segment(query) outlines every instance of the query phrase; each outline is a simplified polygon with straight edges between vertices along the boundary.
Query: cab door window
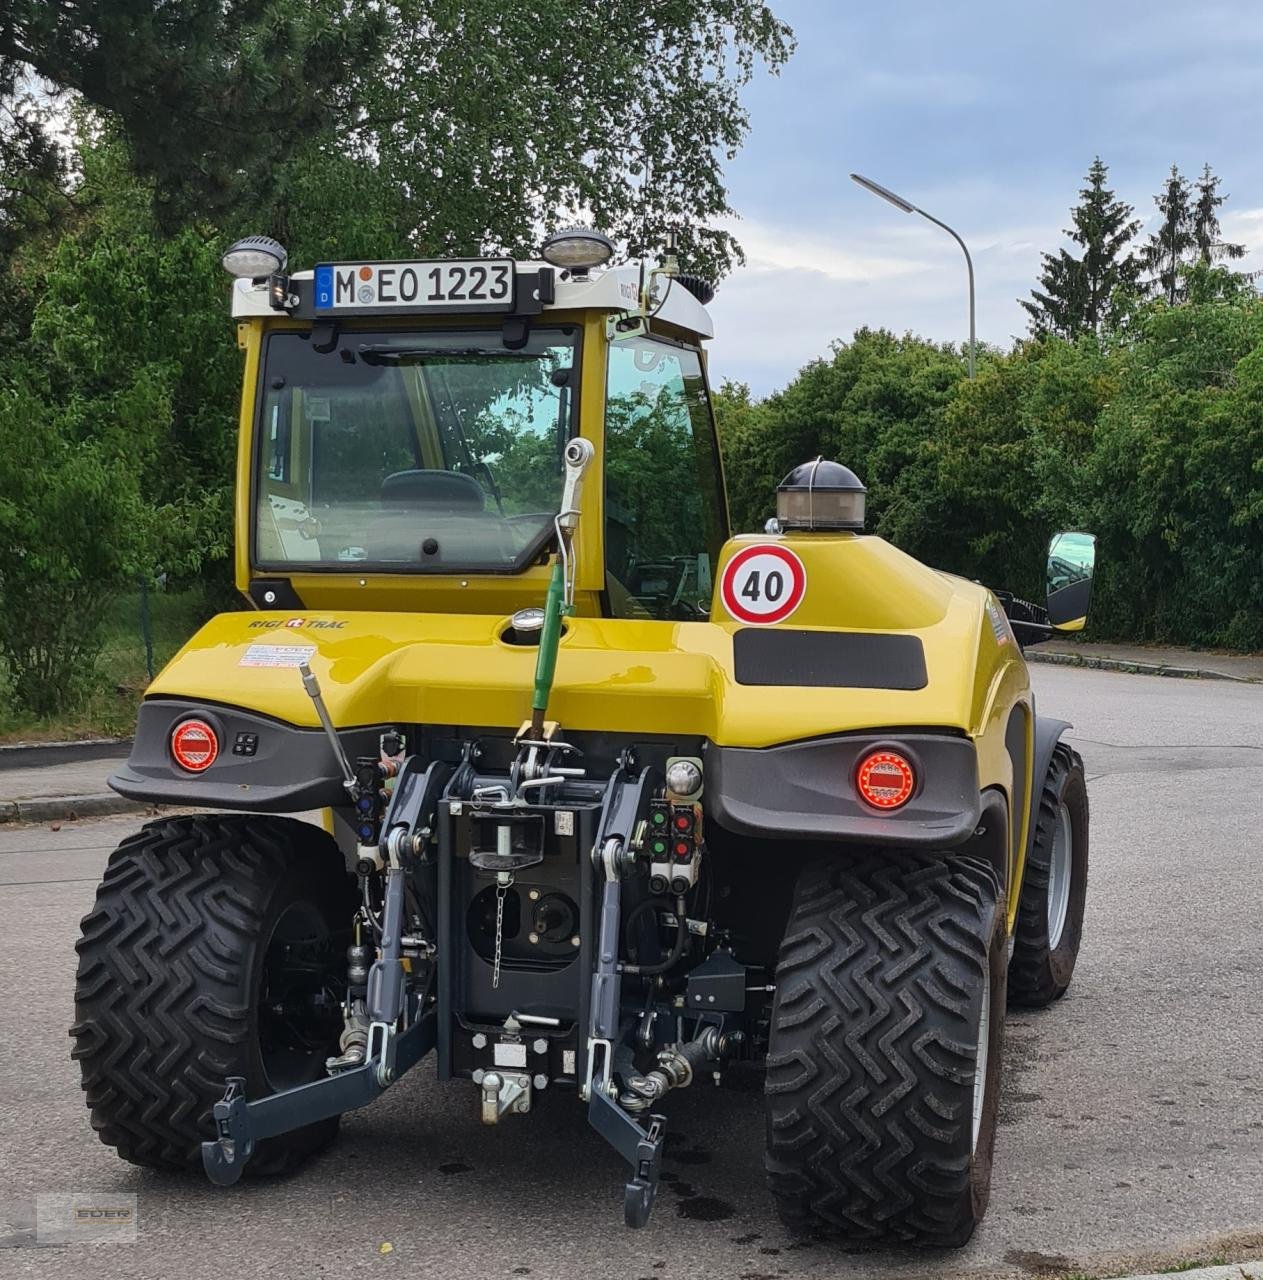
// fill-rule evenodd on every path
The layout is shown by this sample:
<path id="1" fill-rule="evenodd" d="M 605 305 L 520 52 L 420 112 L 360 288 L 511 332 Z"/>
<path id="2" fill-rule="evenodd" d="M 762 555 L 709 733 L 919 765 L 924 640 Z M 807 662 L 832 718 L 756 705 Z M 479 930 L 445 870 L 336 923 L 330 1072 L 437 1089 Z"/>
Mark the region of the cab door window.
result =
<path id="1" fill-rule="evenodd" d="M 715 568 L 726 533 L 726 514 L 712 413 L 698 351 L 657 339 L 643 337 L 616 342 L 610 346 L 606 397 L 605 442 L 606 585 L 612 616 L 701 621 L 708 616 Z"/>

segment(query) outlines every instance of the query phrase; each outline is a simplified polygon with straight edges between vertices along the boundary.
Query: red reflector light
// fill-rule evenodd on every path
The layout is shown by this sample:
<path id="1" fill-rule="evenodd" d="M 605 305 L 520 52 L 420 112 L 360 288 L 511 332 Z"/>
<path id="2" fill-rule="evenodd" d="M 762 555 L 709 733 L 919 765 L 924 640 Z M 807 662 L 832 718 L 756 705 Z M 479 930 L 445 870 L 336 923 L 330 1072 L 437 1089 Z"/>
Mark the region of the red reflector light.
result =
<path id="1" fill-rule="evenodd" d="M 170 745 L 172 754 L 177 764 L 189 772 L 202 772 L 213 764 L 219 752 L 219 745 L 216 733 L 209 724 L 199 719 L 189 719 L 181 722 L 172 732 Z"/>
<path id="2" fill-rule="evenodd" d="M 869 804 L 876 808 L 889 811 L 902 806 L 912 795 L 916 782 L 914 770 L 908 760 L 897 752 L 883 750 L 874 752 L 863 758 L 857 770 L 856 785 L 860 795 Z"/>

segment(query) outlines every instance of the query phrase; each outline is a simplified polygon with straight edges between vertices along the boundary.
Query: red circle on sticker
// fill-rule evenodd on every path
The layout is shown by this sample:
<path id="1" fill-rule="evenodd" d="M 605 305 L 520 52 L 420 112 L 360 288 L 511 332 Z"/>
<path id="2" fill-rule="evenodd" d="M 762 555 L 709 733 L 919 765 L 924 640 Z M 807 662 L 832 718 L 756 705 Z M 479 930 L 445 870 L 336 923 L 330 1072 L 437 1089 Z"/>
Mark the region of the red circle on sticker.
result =
<path id="1" fill-rule="evenodd" d="M 372 269 L 367 266 L 363 266 L 358 270 L 359 278 L 363 281 L 369 281 L 372 277 Z"/>
<path id="2" fill-rule="evenodd" d="M 721 580 L 721 600 L 726 611 L 736 620 L 753 625 L 769 625 L 784 621 L 797 609 L 805 596 L 806 574 L 803 564 L 794 552 L 778 544 L 755 544 L 744 548 L 735 554 L 726 565 Z"/>
<path id="3" fill-rule="evenodd" d="M 171 752 L 178 765 L 191 772 L 202 772 L 213 764 L 219 752 L 219 746 L 217 736 L 209 724 L 200 719 L 190 719 L 182 722 L 176 727 L 171 736 Z"/>

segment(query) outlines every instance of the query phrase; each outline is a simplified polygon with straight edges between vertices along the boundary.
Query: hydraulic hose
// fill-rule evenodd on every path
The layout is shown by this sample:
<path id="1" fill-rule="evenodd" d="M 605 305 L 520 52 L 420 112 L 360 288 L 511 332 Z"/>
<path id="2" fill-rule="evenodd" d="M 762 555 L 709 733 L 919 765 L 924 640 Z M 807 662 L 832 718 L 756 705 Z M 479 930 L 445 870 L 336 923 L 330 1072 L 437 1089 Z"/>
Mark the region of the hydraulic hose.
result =
<path id="1" fill-rule="evenodd" d="M 669 910 L 671 905 L 668 899 L 657 897 L 644 899 L 634 907 L 628 915 L 623 925 L 623 934 L 628 943 L 627 948 L 629 956 L 639 959 L 639 951 L 633 949 L 636 927 L 647 911 Z"/>
<path id="2" fill-rule="evenodd" d="M 621 965 L 622 973 L 633 976 L 656 976 L 666 972 L 676 964 L 682 956 L 687 936 L 686 906 L 684 896 L 679 896 L 676 901 L 675 910 L 677 921 L 677 932 L 671 951 L 661 961 L 648 965 L 632 964 L 628 963 Z M 641 903 L 638 910 L 647 904 Z"/>

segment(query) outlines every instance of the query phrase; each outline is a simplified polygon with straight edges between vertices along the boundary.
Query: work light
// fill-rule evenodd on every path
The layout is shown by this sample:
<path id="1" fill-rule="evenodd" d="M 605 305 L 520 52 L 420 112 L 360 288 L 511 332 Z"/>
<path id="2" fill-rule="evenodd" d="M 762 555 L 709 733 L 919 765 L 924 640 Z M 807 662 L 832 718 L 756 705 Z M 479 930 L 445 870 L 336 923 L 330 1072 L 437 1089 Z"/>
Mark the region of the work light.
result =
<path id="1" fill-rule="evenodd" d="M 221 259 L 222 266 L 231 276 L 258 279 L 265 278 L 284 271 L 287 263 L 287 252 L 279 242 L 267 236 L 256 235 L 246 237 L 235 242 L 226 250 Z"/>
<path id="2" fill-rule="evenodd" d="M 546 261 L 553 265 L 582 275 L 592 268 L 604 265 L 613 256 L 614 246 L 607 237 L 589 227 L 575 226 L 561 229 L 548 237 L 541 246 L 541 254 Z"/>

